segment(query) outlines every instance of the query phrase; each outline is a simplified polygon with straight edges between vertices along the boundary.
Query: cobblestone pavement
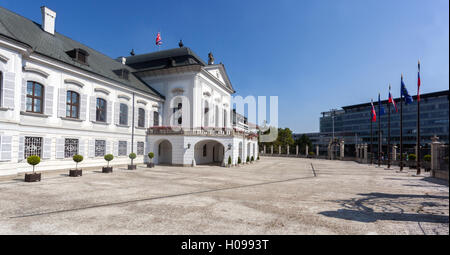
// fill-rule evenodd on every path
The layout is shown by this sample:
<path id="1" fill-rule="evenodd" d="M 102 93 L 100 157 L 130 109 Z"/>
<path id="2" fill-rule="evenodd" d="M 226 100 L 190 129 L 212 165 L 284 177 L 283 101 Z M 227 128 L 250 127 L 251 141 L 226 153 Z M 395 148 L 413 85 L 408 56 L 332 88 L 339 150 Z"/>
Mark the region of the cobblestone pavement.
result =
<path id="1" fill-rule="evenodd" d="M 199 166 L 195 168 L 160 166 L 151 169 L 141 166 L 135 171 L 115 168 L 113 174 L 102 174 L 100 170 L 84 171 L 82 177 L 76 178 L 68 177 L 66 172 L 44 172 L 41 183 L 23 183 L 23 176 L 0 179 L 0 234 L 365 234 L 449 234 L 449 184 L 426 176 L 416 177 L 413 171 L 402 173 L 392 170 L 350 162 L 292 158 L 274 158 L 262 157 L 259 162 L 239 167 L 226 168 L 215 166 Z M 312 172 L 312 165 L 317 176 Z"/>

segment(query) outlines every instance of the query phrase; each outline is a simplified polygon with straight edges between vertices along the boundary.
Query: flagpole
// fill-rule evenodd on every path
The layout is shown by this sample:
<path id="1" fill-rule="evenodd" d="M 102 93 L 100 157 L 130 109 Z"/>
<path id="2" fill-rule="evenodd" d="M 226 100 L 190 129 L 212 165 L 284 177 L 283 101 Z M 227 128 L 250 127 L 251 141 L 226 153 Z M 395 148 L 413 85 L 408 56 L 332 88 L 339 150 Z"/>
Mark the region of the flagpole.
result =
<path id="1" fill-rule="evenodd" d="M 388 139 L 387 156 L 388 161 L 387 164 L 387 168 L 390 169 L 390 112 L 391 114 L 390 108 L 390 104 L 388 101 Z M 389 83 L 389 97 L 391 97 L 390 90 L 391 87 Z"/>
<path id="2" fill-rule="evenodd" d="M 416 175 L 420 175 L 421 171 L 420 167 L 421 169 L 420 162 L 421 164 L 420 155 L 420 102 L 419 85 L 419 81 L 418 79 L 417 104 L 417 146 L 417 170 Z M 420 62 L 418 62 L 418 70 L 420 76 Z M 419 77 L 418 75 L 418 77 L 419 80 Z"/>
<path id="3" fill-rule="evenodd" d="M 370 164 L 373 164 L 373 127 L 372 129 L 373 123 L 373 101 L 372 104 L 371 111 L 371 115 L 370 124 L 371 122 L 370 129 L 370 138 L 371 136 L 370 141 L 371 141 L 370 148 Z"/>
<path id="4" fill-rule="evenodd" d="M 400 102 L 400 171 L 403 171 L 403 98 L 402 87 L 401 85 Z M 403 74 L 402 74 L 401 78 L 402 80 L 403 78 Z"/>
<path id="5" fill-rule="evenodd" d="M 378 121 L 379 119 L 378 126 L 378 166 L 379 168 L 381 164 L 380 159 L 381 161 L 381 145 L 382 147 L 381 138 L 381 108 L 380 93 L 379 96 L 378 113 Z"/>

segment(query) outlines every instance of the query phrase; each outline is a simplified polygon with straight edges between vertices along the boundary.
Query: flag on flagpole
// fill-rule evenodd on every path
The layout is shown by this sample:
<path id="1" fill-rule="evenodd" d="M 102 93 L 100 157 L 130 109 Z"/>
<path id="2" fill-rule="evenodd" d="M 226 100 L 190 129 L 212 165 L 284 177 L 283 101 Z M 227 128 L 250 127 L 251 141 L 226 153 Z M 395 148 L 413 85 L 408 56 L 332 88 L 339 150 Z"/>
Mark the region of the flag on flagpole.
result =
<path id="1" fill-rule="evenodd" d="M 372 122 L 376 122 L 376 112 L 373 104 L 373 100 L 371 100 L 372 112 Z"/>
<path id="2" fill-rule="evenodd" d="M 392 103 L 394 107 L 396 112 L 398 112 L 398 110 L 395 102 L 390 91 L 391 90 L 391 86 L 389 84 L 389 96 L 388 103 Z"/>
<path id="3" fill-rule="evenodd" d="M 162 45 L 162 41 L 161 36 L 159 31 L 157 34 L 156 41 L 156 45 Z"/>
<path id="4" fill-rule="evenodd" d="M 404 97 L 405 99 L 405 104 L 409 104 L 413 102 L 413 100 L 412 96 L 410 96 L 403 81 L 403 74 L 401 77 L 401 97 Z"/>
<path id="5" fill-rule="evenodd" d="M 418 62 L 418 83 L 417 87 L 418 85 L 417 90 L 417 100 L 419 103 L 420 99 L 420 90 L 419 92 L 421 83 L 420 76 L 420 59 Z"/>
<path id="6" fill-rule="evenodd" d="M 381 116 L 385 114 L 385 112 L 384 108 L 381 103 L 380 94 L 380 92 L 378 97 L 379 111 L 379 116 Z"/>

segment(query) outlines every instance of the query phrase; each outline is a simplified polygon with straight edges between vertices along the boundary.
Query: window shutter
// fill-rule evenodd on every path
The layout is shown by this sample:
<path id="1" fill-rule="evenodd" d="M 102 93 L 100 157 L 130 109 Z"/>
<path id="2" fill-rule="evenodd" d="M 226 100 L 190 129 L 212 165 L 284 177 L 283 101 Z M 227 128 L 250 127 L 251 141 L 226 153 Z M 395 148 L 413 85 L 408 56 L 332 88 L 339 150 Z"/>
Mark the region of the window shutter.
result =
<path id="1" fill-rule="evenodd" d="M 111 141 L 106 141 L 105 144 L 105 150 L 106 154 L 110 154 L 112 153 L 111 150 Z"/>
<path id="2" fill-rule="evenodd" d="M 118 143 L 119 142 L 115 141 L 113 143 L 113 154 L 115 157 L 118 156 Z"/>
<path id="3" fill-rule="evenodd" d="M 45 159 L 50 159 L 51 157 L 51 145 L 52 139 L 50 138 L 44 138 L 43 141 L 43 147 L 42 158 Z"/>
<path id="4" fill-rule="evenodd" d="M 144 128 L 147 128 L 148 127 L 148 123 L 147 110 L 144 109 Z"/>
<path id="5" fill-rule="evenodd" d="M 82 120 L 86 120 L 86 116 L 87 102 L 87 95 L 85 94 L 81 94 L 80 97 L 80 107 L 79 111 L 80 111 L 79 119 Z"/>
<path id="6" fill-rule="evenodd" d="M 22 79 L 22 83 L 21 100 L 21 111 L 25 112 L 26 110 L 26 98 L 27 84 L 25 79 Z"/>
<path id="7" fill-rule="evenodd" d="M 88 146 L 88 157 L 93 158 L 95 157 L 95 140 L 93 139 L 91 139 L 87 142 L 89 143 Z"/>
<path id="8" fill-rule="evenodd" d="M 7 72 L 4 76 L 4 81 L 3 86 L 0 87 L 4 90 L 0 93 L 3 97 L 2 100 L 0 100 L 5 108 L 13 109 L 14 107 L 14 101 L 15 81 L 15 73 L 11 72 Z"/>
<path id="9" fill-rule="evenodd" d="M 130 105 L 128 105 L 128 125 L 131 126 L 132 126 L 132 106 Z"/>
<path id="10" fill-rule="evenodd" d="M 91 96 L 90 99 L 89 107 L 90 117 L 90 121 L 96 121 L 96 98 L 95 96 Z"/>
<path id="11" fill-rule="evenodd" d="M 131 141 L 129 141 L 131 140 L 127 141 L 127 157 L 131 152 Z"/>
<path id="12" fill-rule="evenodd" d="M 110 124 L 112 121 L 112 103 L 114 102 L 110 101 L 107 101 L 107 114 L 106 123 Z"/>
<path id="13" fill-rule="evenodd" d="M 137 145 L 138 141 L 134 141 L 133 148 L 133 152 L 137 154 Z"/>
<path id="14" fill-rule="evenodd" d="M 12 144 L 12 136 L 0 136 L 0 161 L 9 161 L 11 160 Z"/>
<path id="15" fill-rule="evenodd" d="M 148 127 L 152 127 L 154 123 L 153 119 L 154 113 L 153 111 L 149 111 L 148 122 Z"/>
<path id="16" fill-rule="evenodd" d="M 59 88 L 58 101 L 58 117 L 66 117 L 66 108 L 67 92 L 65 88 Z"/>
<path id="17" fill-rule="evenodd" d="M 56 141 L 56 158 L 59 159 L 64 158 L 64 151 L 65 139 L 63 138 L 57 138 Z"/>
<path id="18" fill-rule="evenodd" d="M 24 136 L 20 136 L 19 138 L 19 142 L 18 157 L 18 162 L 20 162 L 24 160 L 24 152 L 25 148 L 24 141 Z"/>
<path id="19" fill-rule="evenodd" d="M 78 152 L 78 154 L 84 156 L 82 157 L 86 157 L 85 150 L 85 139 L 79 139 Z"/>
<path id="20" fill-rule="evenodd" d="M 120 106 L 120 102 L 115 102 L 114 105 L 114 124 L 116 124 L 116 125 L 120 124 L 119 122 Z"/>
<path id="21" fill-rule="evenodd" d="M 138 127 L 138 112 L 139 108 L 137 107 L 135 107 L 134 112 L 134 126 L 137 127 Z"/>
<path id="22" fill-rule="evenodd" d="M 51 116 L 53 113 L 53 103 L 54 91 L 54 87 L 52 86 L 45 86 L 44 90 L 45 94 L 44 103 L 44 113 Z"/>

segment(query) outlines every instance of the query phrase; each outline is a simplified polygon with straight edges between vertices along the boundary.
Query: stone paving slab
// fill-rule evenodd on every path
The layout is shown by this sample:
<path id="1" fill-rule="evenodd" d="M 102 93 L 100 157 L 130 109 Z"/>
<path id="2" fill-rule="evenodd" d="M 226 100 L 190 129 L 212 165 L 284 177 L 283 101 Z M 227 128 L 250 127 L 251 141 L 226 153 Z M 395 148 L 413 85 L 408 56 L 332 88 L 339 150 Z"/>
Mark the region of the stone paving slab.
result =
<path id="1" fill-rule="evenodd" d="M 414 177 L 415 170 L 398 173 L 396 167 L 392 170 L 350 162 L 295 158 L 262 157 L 259 162 L 238 167 L 226 168 L 215 166 L 181 167 L 157 166 L 151 169 L 141 165 L 136 172 L 117 167 L 112 174 L 102 174 L 100 169 L 83 172 L 83 177 L 71 178 L 64 172 L 44 172 L 40 183 L 24 183 L 21 177 L 0 179 L 0 234 L 365 234 L 449 234 L 449 188 L 447 183 L 426 176 Z M 312 170 L 311 163 L 315 170 L 316 178 Z"/>

